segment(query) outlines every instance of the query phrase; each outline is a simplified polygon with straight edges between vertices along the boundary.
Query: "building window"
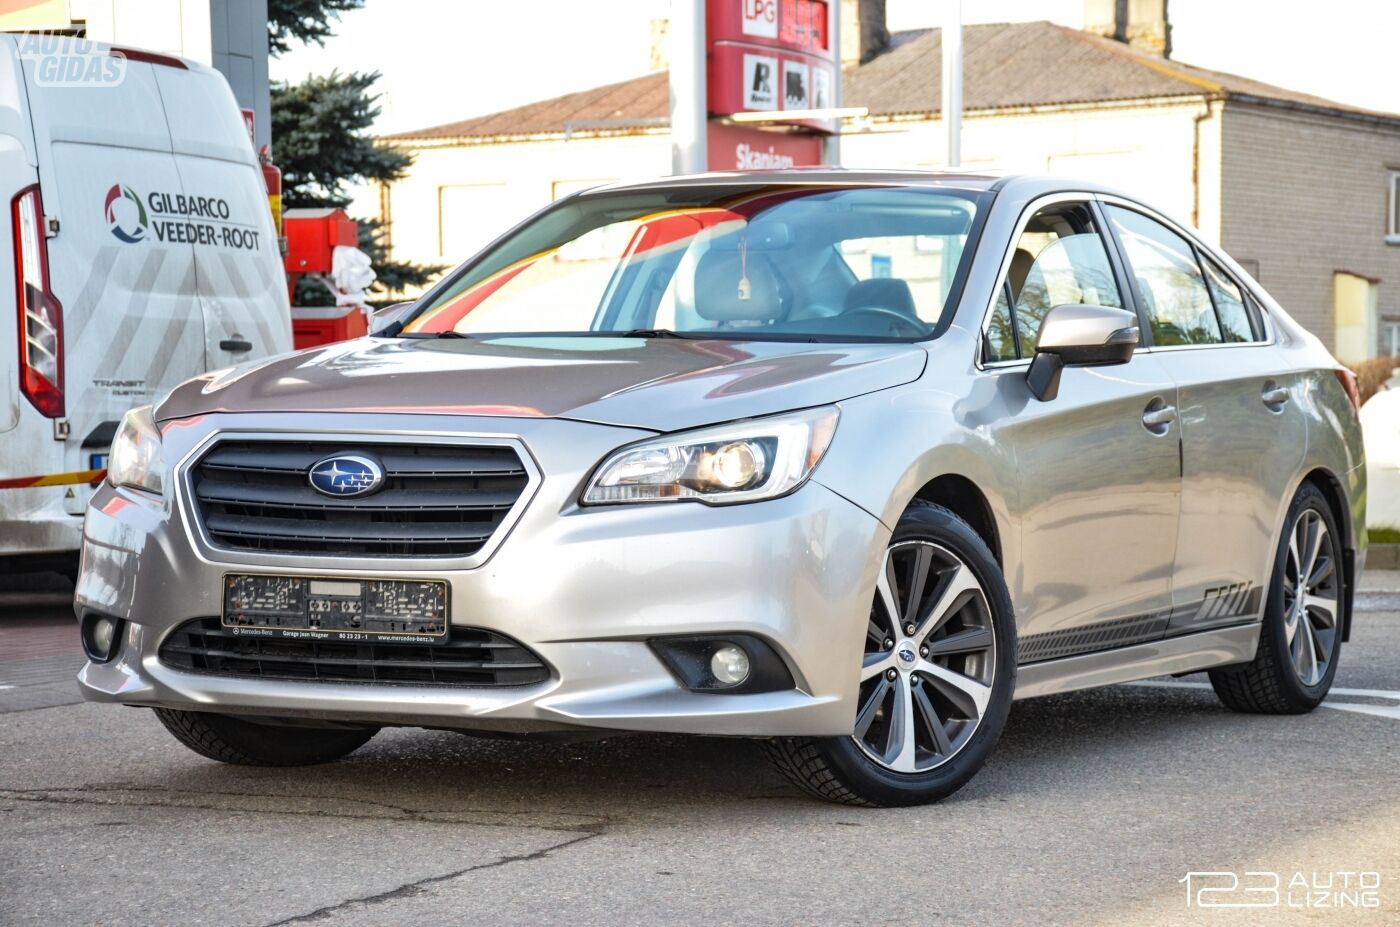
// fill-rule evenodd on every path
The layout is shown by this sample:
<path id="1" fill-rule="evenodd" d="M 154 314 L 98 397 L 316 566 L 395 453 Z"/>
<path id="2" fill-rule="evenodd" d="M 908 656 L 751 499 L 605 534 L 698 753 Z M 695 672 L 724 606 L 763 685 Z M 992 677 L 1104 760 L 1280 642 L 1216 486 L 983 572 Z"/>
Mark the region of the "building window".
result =
<path id="1" fill-rule="evenodd" d="M 1400 170 L 1391 170 L 1388 175 L 1388 201 L 1386 242 L 1394 244 L 1400 244 Z"/>
<path id="2" fill-rule="evenodd" d="M 1390 357 L 1400 357 L 1400 321 L 1393 318 L 1386 318 L 1381 321 L 1380 344 L 1380 350 Z"/>

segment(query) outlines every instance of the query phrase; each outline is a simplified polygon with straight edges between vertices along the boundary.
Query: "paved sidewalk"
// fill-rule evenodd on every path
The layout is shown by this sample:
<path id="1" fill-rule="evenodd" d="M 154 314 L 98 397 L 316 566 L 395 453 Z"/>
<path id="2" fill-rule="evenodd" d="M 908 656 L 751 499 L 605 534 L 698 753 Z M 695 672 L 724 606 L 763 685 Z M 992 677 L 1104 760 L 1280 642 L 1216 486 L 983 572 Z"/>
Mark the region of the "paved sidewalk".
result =
<path id="1" fill-rule="evenodd" d="M 1400 570 L 1364 570 L 1358 585 L 1358 593 L 1373 593 L 1384 592 L 1400 594 Z"/>

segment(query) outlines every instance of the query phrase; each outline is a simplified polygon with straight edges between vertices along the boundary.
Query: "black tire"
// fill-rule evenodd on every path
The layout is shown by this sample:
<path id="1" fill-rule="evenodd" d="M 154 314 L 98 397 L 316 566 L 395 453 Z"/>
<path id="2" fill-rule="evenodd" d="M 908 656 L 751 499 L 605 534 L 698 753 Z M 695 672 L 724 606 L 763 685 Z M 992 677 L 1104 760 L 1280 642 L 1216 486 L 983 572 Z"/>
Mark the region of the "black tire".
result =
<path id="1" fill-rule="evenodd" d="M 941 506 L 916 500 L 901 518 L 891 538 L 890 547 L 905 541 L 930 541 L 955 554 L 971 570 L 983 589 L 995 644 L 990 698 L 972 734 L 955 753 L 930 770 L 911 773 L 898 772 L 878 763 L 863 751 L 852 736 L 823 738 L 789 737 L 764 741 L 765 751 L 780 771 L 799 789 L 817 798 L 845 804 L 876 807 L 917 805 L 935 802 L 955 793 L 982 767 L 1003 731 L 1015 688 L 1016 664 L 1016 633 L 1012 606 L 999 565 L 984 540 L 961 518 Z"/>
<path id="2" fill-rule="evenodd" d="M 335 761 L 349 754 L 370 740 L 377 732 L 378 728 L 319 728 L 267 725 L 221 715 L 157 708 L 155 714 L 170 733 L 189 749 L 207 758 L 234 765 L 277 767 L 314 765 Z"/>
<path id="3" fill-rule="evenodd" d="M 1267 596 L 1259 642 L 1254 659 L 1248 663 L 1209 671 L 1209 677 L 1216 694 L 1227 707 L 1237 712 L 1269 714 L 1300 714 L 1310 712 L 1326 697 L 1335 676 L 1341 649 L 1341 617 L 1348 592 L 1341 557 L 1343 539 L 1338 530 L 1335 517 L 1325 496 L 1312 483 L 1304 483 L 1295 497 L 1286 517 Z M 1317 684 L 1307 686 L 1295 668 L 1286 636 L 1286 584 L 1289 541 L 1294 528 L 1306 512 L 1315 512 L 1320 516 L 1333 541 L 1338 626 L 1333 634 L 1326 669 Z"/>

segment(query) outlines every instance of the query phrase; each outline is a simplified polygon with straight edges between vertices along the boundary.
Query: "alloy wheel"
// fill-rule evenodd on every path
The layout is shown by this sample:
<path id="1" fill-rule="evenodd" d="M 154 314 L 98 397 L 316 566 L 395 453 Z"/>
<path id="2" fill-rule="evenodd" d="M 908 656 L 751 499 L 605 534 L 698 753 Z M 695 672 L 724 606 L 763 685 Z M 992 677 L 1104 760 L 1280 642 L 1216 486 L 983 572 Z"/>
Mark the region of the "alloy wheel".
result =
<path id="1" fill-rule="evenodd" d="M 949 549 L 928 541 L 904 541 L 888 547 L 869 618 L 853 741 L 868 757 L 885 768 L 902 773 L 921 773 L 947 762 L 969 741 L 985 714 L 992 692 L 996 647 L 987 595 L 971 568 Z"/>
<path id="2" fill-rule="evenodd" d="M 1310 508 L 1302 511 L 1291 529 L 1283 581 L 1283 607 L 1285 639 L 1294 670 L 1305 686 L 1315 686 L 1325 677 L 1333 653 L 1338 624 L 1338 561 L 1335 540 L 1320 513 Z"/>

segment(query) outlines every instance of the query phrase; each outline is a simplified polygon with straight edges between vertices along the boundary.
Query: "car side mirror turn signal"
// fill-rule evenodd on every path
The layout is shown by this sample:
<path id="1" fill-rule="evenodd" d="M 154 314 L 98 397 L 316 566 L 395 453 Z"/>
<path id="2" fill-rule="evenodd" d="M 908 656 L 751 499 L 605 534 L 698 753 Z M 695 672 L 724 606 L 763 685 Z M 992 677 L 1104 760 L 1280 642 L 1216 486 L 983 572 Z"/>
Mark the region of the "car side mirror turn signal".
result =
<path id="1" fill-rule="evenodd" d="M 1128 362 L 1140 340 L 1137 316 L 1125 310 L 1094 305 L 1067 304 L 1052 308 L 1045 316 L 1040 329 L 1035 354 L 1027 374 L 1027 384 L 1033 395 L 1040 401 L 1050 401 L 1057 397 L 1062 370 L 1066 367 L 1087 367 L 1121 365 Z"/>

